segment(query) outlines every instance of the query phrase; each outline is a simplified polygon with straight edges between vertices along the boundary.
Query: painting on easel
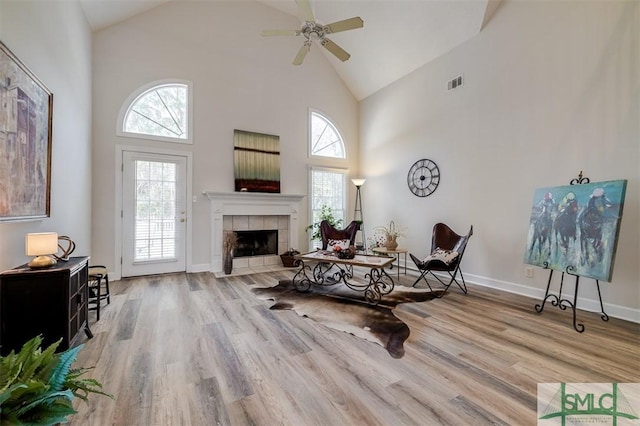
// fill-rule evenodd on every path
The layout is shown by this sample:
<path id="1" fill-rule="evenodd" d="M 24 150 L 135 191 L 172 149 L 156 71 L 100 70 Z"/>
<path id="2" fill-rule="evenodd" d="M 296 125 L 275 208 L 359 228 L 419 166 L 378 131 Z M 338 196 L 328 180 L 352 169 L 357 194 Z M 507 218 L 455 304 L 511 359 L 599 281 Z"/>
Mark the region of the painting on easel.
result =
<path id="1" fill-rule="evenodd" d="M 611 281 L 626 188 L 627 179 L 611 181 L 541 188 L 535 190 L 530 219 L 524 263 L 609 282 Z"/>

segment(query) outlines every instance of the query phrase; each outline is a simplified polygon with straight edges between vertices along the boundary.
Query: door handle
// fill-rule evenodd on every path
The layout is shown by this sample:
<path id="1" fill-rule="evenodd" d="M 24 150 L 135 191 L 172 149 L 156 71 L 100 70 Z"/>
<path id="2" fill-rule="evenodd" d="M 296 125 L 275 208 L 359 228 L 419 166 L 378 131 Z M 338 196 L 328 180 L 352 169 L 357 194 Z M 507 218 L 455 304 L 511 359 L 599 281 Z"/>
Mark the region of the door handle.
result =
<path id="1" fill-rule="evenodd" d="M 186 221 L 186 219 L 185 218 L 181 218 L 180 221 L 181 223 L 182 221 L 182 223 Z"/>

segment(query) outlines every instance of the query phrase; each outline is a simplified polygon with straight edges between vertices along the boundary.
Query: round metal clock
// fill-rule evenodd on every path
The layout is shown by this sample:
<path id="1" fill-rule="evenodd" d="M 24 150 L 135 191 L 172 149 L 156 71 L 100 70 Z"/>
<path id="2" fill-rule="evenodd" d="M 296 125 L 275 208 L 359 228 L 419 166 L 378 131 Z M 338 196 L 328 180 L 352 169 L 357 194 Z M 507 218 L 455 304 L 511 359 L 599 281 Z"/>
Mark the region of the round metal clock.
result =
<path id="1" fill-rule="evenodd" d="M 440 178 L 440 174 L 438 166 L 432 161 L 428 159 L 422 159 L 414 163 L 408 172 L 407 181 L 409 188 L 414 195 L 421 197 L 425 197 L 433 193 L 438 186 Z"/>

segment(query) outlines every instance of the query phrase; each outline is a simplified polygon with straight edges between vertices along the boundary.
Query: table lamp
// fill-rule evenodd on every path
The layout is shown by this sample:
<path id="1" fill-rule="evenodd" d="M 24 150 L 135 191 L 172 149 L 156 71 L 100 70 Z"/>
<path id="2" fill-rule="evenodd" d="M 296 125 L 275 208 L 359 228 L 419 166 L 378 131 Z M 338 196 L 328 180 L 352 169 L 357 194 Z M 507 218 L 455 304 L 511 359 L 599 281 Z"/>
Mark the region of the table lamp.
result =
<path id="1" fill-rule="evenodd" d="M 49 267 L 57 263 L 56 259 L 50 256 L 58 252 L 58 234 L 54 232 L 46 232 L 42 233 L 30 233 L 26 234 L 26 256 L 36 256 L 28 264 L 29 267 L 33 269 Z"/>

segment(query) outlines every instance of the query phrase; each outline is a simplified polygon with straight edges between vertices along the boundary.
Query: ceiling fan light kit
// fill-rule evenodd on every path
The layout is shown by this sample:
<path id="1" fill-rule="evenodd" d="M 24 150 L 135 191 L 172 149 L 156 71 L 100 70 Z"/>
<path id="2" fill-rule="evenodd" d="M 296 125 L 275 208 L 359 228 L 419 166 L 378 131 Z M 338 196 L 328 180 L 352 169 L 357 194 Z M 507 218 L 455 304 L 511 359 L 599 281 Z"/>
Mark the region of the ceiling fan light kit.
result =
<path id="1" fill-rule="evenodd" d="M 262 36 L 298 36 L 302 35 L 305 39 L 293 62 L 294 65 L 300 65 L 309 51 L 313 41 L 317 41 L 331 53 L 343 62 L 348 60 L 351 55 L 334 42 L 326 37 L 329 34 L 360 28 L 364 27 L 364 21 L 359 17 L 355 17 L 339 21 L 326 25 L 318 24 L 314 19 L 310 4 L 308 0 L 295 0 L 298 6 L 299 18 L 303 22 L 300 30 L 263 30 Z"/>

